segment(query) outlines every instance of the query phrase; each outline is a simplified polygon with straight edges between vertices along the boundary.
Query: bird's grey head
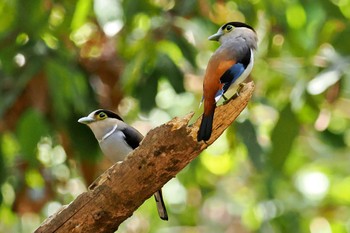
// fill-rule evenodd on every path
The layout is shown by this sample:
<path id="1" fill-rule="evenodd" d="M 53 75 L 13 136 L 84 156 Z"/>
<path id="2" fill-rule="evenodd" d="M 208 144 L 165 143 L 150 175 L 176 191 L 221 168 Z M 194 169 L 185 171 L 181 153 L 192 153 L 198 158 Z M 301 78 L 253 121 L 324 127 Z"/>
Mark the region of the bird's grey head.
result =
<path id="1" fill-rule="evenodd" d="M 97 140 L 101 140 L 110 130 L 119 125 L 124 125 L 123 119 L 118 115 L 115 113 L 111 111 L 102 109 L 98 109 L 90 113 L 88 116 L 80 118 L 77 122 L 88 125 L 93 132 Z"/>
<path id="2" fill-rule="evenodd" d="M 223 44 L 223 43 L 232 41 L 233 40 L 240 37 L 245 39 L 251 48 L 256 49 L 257 45 L 257 36 L 255 31 L 254 28 L 247 24 L 240 22 L 229 22 L 220 27 L 218 31 L 207 39 L 211 40 L 218 41 Z"/>

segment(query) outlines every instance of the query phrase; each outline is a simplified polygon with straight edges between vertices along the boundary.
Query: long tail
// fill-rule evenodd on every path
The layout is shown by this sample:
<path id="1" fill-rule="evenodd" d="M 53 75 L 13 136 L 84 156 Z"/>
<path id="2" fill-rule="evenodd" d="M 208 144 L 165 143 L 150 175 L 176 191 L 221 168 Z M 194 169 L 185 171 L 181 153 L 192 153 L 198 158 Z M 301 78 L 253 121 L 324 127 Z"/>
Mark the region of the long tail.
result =
<path id="1" fill-rule="evenodd" d="M 202 116 L 202 119 L 197 136 L 197 141 L 199 142 L 202 140 L 207 141 L 210 139 L 212 131 L 213 117 L 214 117 L 215 107 L 207 114 L 204 113 Z"/>
<path id="2" fill-rule="evenodd" d="M 158 191 L 154 194 L 154 195 L 156 203 L 159 216 L 162 220 L 168 220 L 168 216 L 166 208 L 164 202 L 162 194 L 162 191 L 160 190 Z"/>

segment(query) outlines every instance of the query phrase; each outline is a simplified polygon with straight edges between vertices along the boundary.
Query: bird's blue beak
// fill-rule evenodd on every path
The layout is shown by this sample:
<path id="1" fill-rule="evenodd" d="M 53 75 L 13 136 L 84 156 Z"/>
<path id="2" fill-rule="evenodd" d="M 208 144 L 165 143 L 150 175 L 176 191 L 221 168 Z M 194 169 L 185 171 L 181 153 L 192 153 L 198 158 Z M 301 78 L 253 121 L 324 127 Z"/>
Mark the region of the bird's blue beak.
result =
<path id="1" fill-rule="evenodd" d="M 208 40 L 219 41 L 220 37 L 223 35 L 222 32 L 220 32 L 220 31 L 208 37 Z"/>
<path id="2" fill-rule="evenodd" d="M 83 124 L 87 124 L 91 123 L 95 121 L 96 120 L 88 116 L 87 117 L 83 117 L 78 120 L 78 122 Z"/>

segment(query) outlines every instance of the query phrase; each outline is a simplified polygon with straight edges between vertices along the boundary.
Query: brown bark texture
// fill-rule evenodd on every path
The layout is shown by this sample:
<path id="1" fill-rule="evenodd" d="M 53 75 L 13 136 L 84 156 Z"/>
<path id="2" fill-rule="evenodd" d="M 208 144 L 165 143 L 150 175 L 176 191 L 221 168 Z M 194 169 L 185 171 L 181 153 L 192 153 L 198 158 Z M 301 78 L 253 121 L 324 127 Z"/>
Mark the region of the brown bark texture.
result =
<path id="1" fill-rule="evenodd" d="M 191 113 L 182 118 L 175 118 L 167 123 L 153 129 L 148 133 L 138 148 L 128 155 L 125 161 L 115 164 L 106 171 L 89 186 L 88 190 L 80 195 L 71 203 L 63 207 L 56 213 L 45 220 L 35 233 L 64 232 L 69 232 L 73 233 L 84 232 L 112 232 L 116 231 L 121 223 L 132 215 L 135 210 L 147 199 L 158 190 L 178 173 L 188 164 L 217 139 L 232 123 L 244 109 L 252 96 L 254 88 L 253 82 L 250 82 L 242 88 L 238 97 L 229 101 L 225 104 L 217 107 L 214 115 L 213 132 L 209 141 L 205 142 L 197 142 L 196 137 L 201 118 L 191 125 L 187 125 L 193 114 Z"/>

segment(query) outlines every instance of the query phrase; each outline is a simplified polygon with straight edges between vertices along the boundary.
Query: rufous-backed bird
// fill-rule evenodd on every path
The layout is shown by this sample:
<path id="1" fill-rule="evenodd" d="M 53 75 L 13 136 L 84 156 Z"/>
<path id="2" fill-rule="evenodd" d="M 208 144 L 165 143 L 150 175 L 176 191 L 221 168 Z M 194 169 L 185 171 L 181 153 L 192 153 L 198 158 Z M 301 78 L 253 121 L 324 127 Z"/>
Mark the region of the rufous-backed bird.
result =
<path id="1" fill-rule="evenodd" d="M 79 119 L 78 122 L 85 124 L 91 129 L 99 143 L 101 149 L 104 155 L 108 157 L 112 162 L 116 162 L 123 161 L 129 153 L 138 147 L 143 138 L 142 134 L 134 128 L 125 123 L 121 117 L 112 111 L 100 109 L 92 112 L 87 116 Z M 168 220 L 168 216 L 162 195 L 161 189 L 154 194 L 156 202 L 158 213 L 161 219 Z"/>
<path id="2" fill-rule="evenodd" d="M 213 35 L 208 38 L 210 40 L 219 41 L 221 45 L 219 47 L 213 54 L 208 63 L 203 84 L 203 93 L 204 111 L 197 137 L 197 142 L 202 140 L 206 141 L 210 139 L 212 131 L 213 119 L 217 101 L 222 97 L 226 99 L 224 95 L 227 90 L 233 88 L 237 88 L 249 75 L 252 69 L 254 61 L 254 55 L 253 51 L 257 48 L 257 35 L 254 29 L 250 26 L 241 22 L 229 22 L 220 27 L 220 29 Z"/>

